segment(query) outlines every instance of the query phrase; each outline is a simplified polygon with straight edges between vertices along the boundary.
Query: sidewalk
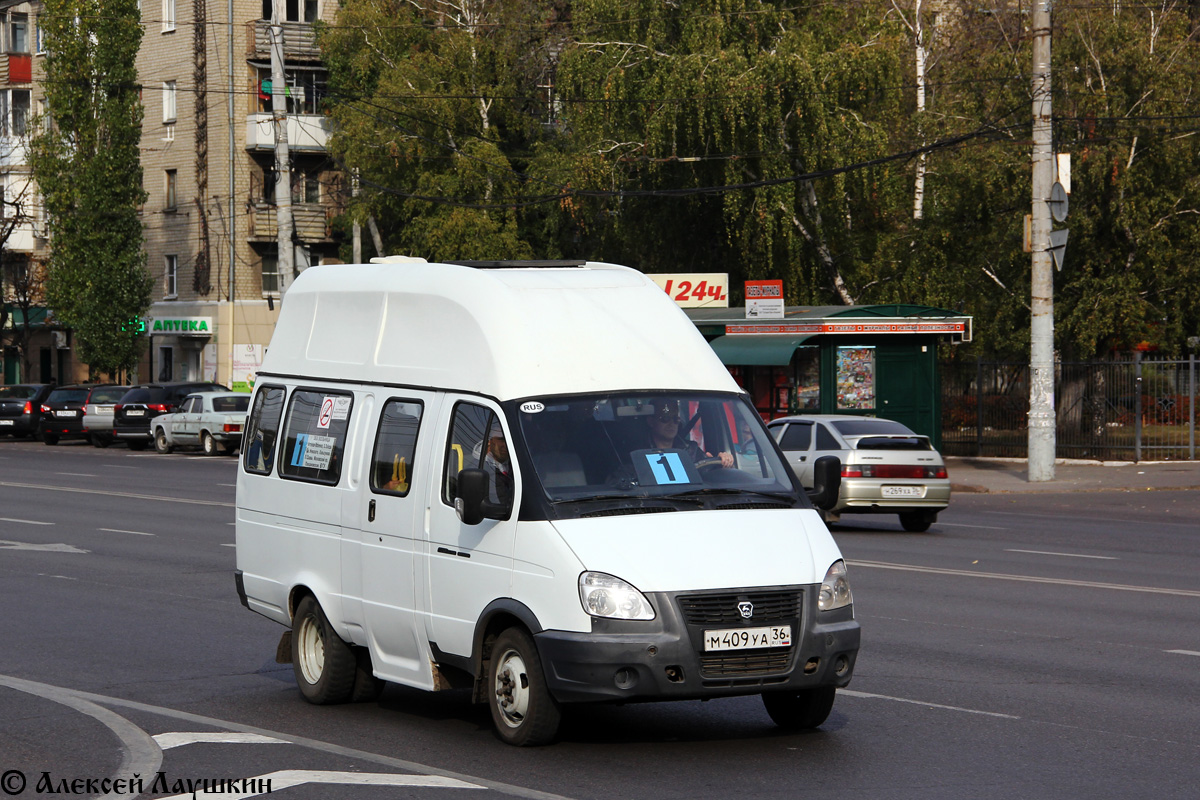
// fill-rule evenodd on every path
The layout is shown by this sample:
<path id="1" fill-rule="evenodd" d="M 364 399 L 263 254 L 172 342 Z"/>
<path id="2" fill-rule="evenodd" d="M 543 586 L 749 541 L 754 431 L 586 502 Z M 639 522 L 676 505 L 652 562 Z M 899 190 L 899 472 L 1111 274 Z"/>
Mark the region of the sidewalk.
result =
<path id="1" fill-rule="evenodd" d="M 1030 483 L 1027 479 L 1027 464 L 1025 459 L 946 457 L 946 464 L 954 493 L 991 493 L 1137 491 L 1200 489 L 1200 461 L 1143 462 L 1139 463 L 1084 461 L 1059 459 L 1056 463 L 1053 480 Z"/>

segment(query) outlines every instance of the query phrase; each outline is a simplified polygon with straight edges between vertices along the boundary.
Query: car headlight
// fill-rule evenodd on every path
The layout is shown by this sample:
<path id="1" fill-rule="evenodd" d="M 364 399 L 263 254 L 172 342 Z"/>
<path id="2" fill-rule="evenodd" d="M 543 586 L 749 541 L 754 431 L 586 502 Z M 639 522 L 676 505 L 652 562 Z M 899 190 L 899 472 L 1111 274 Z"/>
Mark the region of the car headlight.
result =
<path id="1" fill-rule="evenodd" d="M 595 572 L 583 572 L 579 579 L 579 594 L 584 610 L 590 615 L 596 617 L 631 620 L 651 620 L 655 618 L 655 612 L 643 594 L 627 582 L 611 575 Z"/>
<path id="2" fill-rule="evenodd" d="M 828 611 L 844 607 L 852 604 L 853 600 L 847 573 L 847 569 L 844 560 L 838 560 L 831 565 L 821 585 L 818 600 L 818 606 L 821 611 Z"/>

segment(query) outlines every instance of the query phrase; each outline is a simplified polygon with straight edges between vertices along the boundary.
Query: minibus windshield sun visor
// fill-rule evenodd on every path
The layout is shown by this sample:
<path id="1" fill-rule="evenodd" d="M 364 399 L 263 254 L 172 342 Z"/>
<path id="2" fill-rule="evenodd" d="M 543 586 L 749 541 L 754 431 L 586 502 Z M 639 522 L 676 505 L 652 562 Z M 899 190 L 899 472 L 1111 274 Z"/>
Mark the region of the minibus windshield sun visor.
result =
<path id="1" fill-rule="evenodd" d="M 624 501 L 634 511 L 646 501 L 677 503 L 680 509 L 727 507 L 734 504 L 806 506 L 757 412 L 740 395 L 681 393 L 638 393 L 536 398 L 516 403 L 515 412 L 536 476 L 549 502 L 556 504 L 598 504 Z"/>

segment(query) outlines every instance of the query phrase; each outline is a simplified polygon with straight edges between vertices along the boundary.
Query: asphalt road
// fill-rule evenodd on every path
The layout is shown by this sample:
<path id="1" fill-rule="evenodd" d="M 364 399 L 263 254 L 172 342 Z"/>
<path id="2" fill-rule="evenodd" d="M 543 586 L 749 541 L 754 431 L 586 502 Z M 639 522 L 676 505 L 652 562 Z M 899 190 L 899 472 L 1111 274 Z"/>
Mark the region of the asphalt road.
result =
<path id="1" fill-rule="evenodd" d="M 140 777 L 147 797 L 190 795 L 197 781 L 270 777 L 274 794 L 290 798 L 428 798 L 495 795 L 585 798 L 869 797 L 874 798 L 1195 798 L 1200 780 L 1200 491 L 959 495 L 928 534 L 903 533 L 894 517 L 850 518 L 833 531 L 848 561 L 864 640 L 855 678 L 820 731 L 795 736 L 774 728 L 757 698 L 577 709 L 566 719 L 559 744 L 539 749 L 512 749 L 494 738 L 486 709 L 471 705 L 462 691 L 432 695 L 389 685 L 379 703 L 317 708 L 301 701 L 289 667 L 273 662 L 281 627 L 241 608 L 234 590 L 233 507 L 236 460 L 0 440 L 0 794 L 102 794 L 102 779 Z"/>

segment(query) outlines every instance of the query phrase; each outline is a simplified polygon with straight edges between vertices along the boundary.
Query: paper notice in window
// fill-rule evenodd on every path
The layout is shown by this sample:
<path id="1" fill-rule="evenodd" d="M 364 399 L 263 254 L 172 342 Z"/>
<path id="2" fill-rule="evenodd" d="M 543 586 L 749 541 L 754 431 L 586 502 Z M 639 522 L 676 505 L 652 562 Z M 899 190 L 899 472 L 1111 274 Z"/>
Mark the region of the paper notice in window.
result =
<path id="1" fill-rule="evenodd" d="M 302 465 L 303 467 L 324 470 L 328 469 L 331 463 L 337 440 L 333 437 L 310 435 L 307 439 L 306 446 L 304 447 Z"/>

